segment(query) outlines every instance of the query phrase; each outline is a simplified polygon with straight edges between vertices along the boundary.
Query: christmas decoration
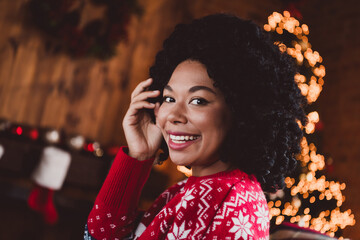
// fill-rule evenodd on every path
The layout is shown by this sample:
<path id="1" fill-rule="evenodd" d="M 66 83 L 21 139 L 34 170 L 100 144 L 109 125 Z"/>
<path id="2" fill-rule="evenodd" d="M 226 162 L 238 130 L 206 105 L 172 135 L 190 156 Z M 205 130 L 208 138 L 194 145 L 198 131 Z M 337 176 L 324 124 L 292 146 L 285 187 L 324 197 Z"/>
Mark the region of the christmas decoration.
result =
<path id="1" fill-rule="evenodd" d="M 75 148 L 73 149 L 79 150 L 83 148 L 85 143 L 85 138 L 83 136 L 77 135 L 79 136 L 72 137 L 69 142 L 70 147 Z"/>
<path id="2" fill-rule="evenodd" d="M 98 142 L 86 138 L 78 134 L 66 134 L 64 130 L 32 126 L 11 122 L 4 119 L 0 119 L 0 144 L 3 148 L 3 155 L 0 159 L 0 175 L 5 174 L 15 181 L 19 178 L 24 180 L 31 179 L 32 174 L 39 168 L 44 158 L 44 149 L 52 146 L 71 154 L 71 164 L 66 175 L 64 184 L 68 187 L 75 188 L 87 189 L 96 193 L 101 186 L 105 178 L 112 161 L 117 152 L 118 146 L 113 145 L 109 148 L 104 148 Z M 53 205 L 44 203 L 52 203 L 54 189 L 50 189 L 35 182 L 34 190 L 32 194 L 28 199 L 30 207 L 44 215 L 45 221 L 49 223 L 56 222 L 56 214 L 47 214 L 50 212 L 57 213 Z M 80 148 L 71 147 L 71 140 L 75 137 L 83 143 Z"/>
<path id="3" fill-rule="evenodd" d="M 93 0 L 89 1 L 79 0 L 74 1 L 64 0 L 31 0 L 27 3 L 31 22 L 39 29 L 43 31 L 48 37 L 46 47 L 53 46 L 54 51 L 64 51 L 73 57 L 77 58 L 82 57 L 94 57 L 105 60 L 115 55 L 115 50 L 118 43 L 122 40 L 127 40 L 127 27 L 132 13 L 140 13 L 141 9 L 138 5 L 136 0 L 119 1 L 113 0 Z M 81 22 L 84 9 L 87 4 L 93 5 L 93 7 L 104 8 L 104 12 L 101 18 L 95 19 L 88 22 L 82 26 Z"/>
<path id="4" fill-rule="evenodd" d="M 340 208 L 345 200 L 345 196 L 342 195 L 342 191 L 347 186 L 343 183 L 331 181 L 326 178 L 326 161 L 324 156 L 318 153 L 315 143 L 318 138 L 314 132 L 322 130 L 323 126 L 316 108 L 315 102 L 319 96 L 324 82 L 325 68 L 322 64 L 322 58 L 318 52 L 311 49 L 311 45 L 308 40 L 309 28 L 304 24 L 300 25 L 299 21 L 290 15 L 287 10 L 282 14 L 275 12 L 268 17 L 268 23 L 263 26 L 265 30 L 272 33 L 275 42 L 279 47 L 281 51 L 286 52 L 295 59 L 299 67 L 299 73 L 294 77 L 303 95 L 307 98 L 309 105 L 307 109 L 309 122 L 306 126 L 302 126 L 298 121 L 299 126 L 303 129 L 306 134 L 301 143 L 302 151 L 299 157 L 299 167 L 294 175 L 285 179 L 286 187 L 283 194 L 279 195 L 270 195 L 268 203 L 270 211 L 272 228 L 286 221 L 323 233 L 325 233 L 332 237 L 338 237 L 342 240 L 341 229 L 355 224 L 354 216 L 350 209 L 342 212 Z"/>
<path id="5" fill-rule="evenodd" d="M 50 143 L 56 144 L 54 143 L 59 143 L 60 137 L 60 135 L 58 131 L 56 130 L 50 130 L 48 131 L 47 131 L 45 135 L 45 139 Z"/>
<path id="6" fill-rule="evenodd" d="M 39 165 L 38 165 L 33 174 L 32 178 L 36 184 L 29 197 L 28 201 L 28 205 L 34 210 L 40 212 L 43 216 L 45 221 L 49 224 L 55 224 L 57 221 L 57 212 L 53 200 L 54 191 L 60 190 L 62 186 L 69 168 L 71 159 L 71 155 L 67 152 L 55 147 L 52 146 L 44 148 Z"/>
<path id="7" fill-rule="evenodd" d="M 43 216 L 44 220 L 47 224 L 51 225 L 55 224 L 58 220 L 58 214 L 55 207 L 53 198 L 54 196 L 54 190 L 43 187 L 37 184 L 31 192 L 28 199 L 28 206 L 35 211 L 39 212 Z"/>
<path id="8" fill-rule="evenodd" d="M 105 157 L 106 159 L 114 157 L 120 147 L 115 145 L 113 145 L 104 150 L 98 142 L 87 139 L 83 136 L 79 135 L 69 135 L 65 134 L 62 130 L 58 130 L 49 128 L 39 128 L 32 126 L 24 125 L 16 123 L 12 123 L 9 121 L 0 118 L 0 135 L 2 134 L 10 138 L 15 138 L 25 140 L 30 140 L 40 142 L 45 145 L 52 145 L 57 146 L 63 149 L 71 151 L 78 151 L 82 152 L 91 153 L 95 156 L 100 158 Z"/>

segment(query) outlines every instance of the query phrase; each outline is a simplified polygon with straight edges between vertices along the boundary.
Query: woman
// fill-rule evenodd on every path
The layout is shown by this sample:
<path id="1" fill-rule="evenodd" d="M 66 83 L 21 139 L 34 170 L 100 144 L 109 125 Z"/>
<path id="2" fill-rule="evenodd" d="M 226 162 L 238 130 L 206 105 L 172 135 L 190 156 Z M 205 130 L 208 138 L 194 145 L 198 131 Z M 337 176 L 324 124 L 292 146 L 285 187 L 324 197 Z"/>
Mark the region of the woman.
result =
<path id="1" fill-rule="evenodd" d="M 273 192 L 283 187 L 284 176 L 292 170 L 296 163 L 295 155 L 299 153 L 302 133 L 296 120 L 306 125 L 306 117 L 302 107 L 306 102 L 294 81 L 295 69 L 290 57 L 280 51 L 257 25 L 227 14 L 215 14 L 196 20 L 189 24 L 178 25 L 163 45 L 163 49 L 157 55 L 155 63 L 150 70 L 151 79 L 141 82 L 132 93 L 130 106 L 123 120 L 123 126 L 128 146 L 121 149 L 116 157 L 88 219 L 88 238 L 107 239 L 269 239 L 269 215 L 263 191 Z M 168 157 L 176 164 L 191 167 L 192 176 L 165 191 L 145 213 L 138 210 L 137 205 L 140 193 L 159 149 L 163 151 L 162 160 Z"/>

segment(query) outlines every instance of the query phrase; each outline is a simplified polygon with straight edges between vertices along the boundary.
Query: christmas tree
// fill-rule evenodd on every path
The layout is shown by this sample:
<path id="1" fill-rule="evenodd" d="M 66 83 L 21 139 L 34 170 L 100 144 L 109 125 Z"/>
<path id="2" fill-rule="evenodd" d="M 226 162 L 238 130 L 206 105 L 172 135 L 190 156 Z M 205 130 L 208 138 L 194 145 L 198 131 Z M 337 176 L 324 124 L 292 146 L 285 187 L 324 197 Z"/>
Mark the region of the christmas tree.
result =
<path id="1" fill-rule="evenodd" d="M 270 194 L 268 203 L 272 226 L 279 225 L 285 221 L 297 224 L 338 238 L 343 239 L 341 230 L 348 226 L 355 224 L 354 216 L 349 209 L 345 211 L 340 210 L 345 198 L 342 192 L 346 186 L 345 184 L 327 179 L 326 175 L 333 161 L 329 156 L 326 160 L 324 156 L 318 153 L 317 146 L 321 140 L 319 132 L 321 131 L 323 125 L 316 110 L 316 102 L 322 90 L 324 84 L 325 68 L 322 64 L 322 58 L 317 51 L 313 51 L 308 39 L 309 29 L 305 23 L 301 25 L 299 21 L 290 15 L 287 10 L 282 14 L 275 12 L 268 17 L 268 23 L 264 25 L 264 29 L 272 34 L 274 41 L 279 47 L 281 51 L 286 52 L 295 59 L 299 70 L 295 78 L 302 94 L 308 99 L 308 105 L 305 109 L 307 113 L 309 121 L 307 125 L 303 127 L 299 121 L 299 126 L 303 129 L 305 133 L 301 143 L 302 151 L 298 157 L 299 161 L 298 167 L 292 176 L 285 178 L 286 188 L 274 194 Z"/>

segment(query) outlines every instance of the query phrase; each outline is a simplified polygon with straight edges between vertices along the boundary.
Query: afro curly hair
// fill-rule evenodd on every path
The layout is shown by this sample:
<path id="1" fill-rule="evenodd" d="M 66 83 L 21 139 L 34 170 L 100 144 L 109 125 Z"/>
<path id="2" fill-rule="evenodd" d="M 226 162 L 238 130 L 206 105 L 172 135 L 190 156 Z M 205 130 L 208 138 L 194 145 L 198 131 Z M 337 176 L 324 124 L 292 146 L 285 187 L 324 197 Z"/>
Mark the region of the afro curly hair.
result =
<path id="1" fill-rule="evenodd" d="M 189 24 L 180 24 L 176 26 L 174 32 L 163 42 L 163 49 L 157 53 L 154 65 L 150 69 L 150 75 L 153 79 L 152 89 L 158 89 L 162 92 L 177 65 L 186 60 L 197 60 L 206 66 L 209 77 L 214 81 L 214 86 L 221 90 L 224 94 L 226 102 L 230 108 L 233 118 L 233 125 L 224 142 L 221 152 L 222 161 L 230 162 L 236 167 L 249 174 L 254 174 L 265 192 L 272 192 L 284 187 L 284 177 L 296 167 L 296 155 L 301 152 L 300 143 L 303 133 L 297 122 L 298 119 L 304 126 L 308 120 L 303 109 L 307 103 L 306 99 L 301 93 L 294 79 L 296 68 L 293 59 L 286 54 L 281 52 L 268 35 L 259 26 L 248 20 L 244 20 L 230 14 L 214 14 L 193 21 Z M 162 149 L 166 159 L 168 155 L 168 148 L 163 140 Z M 149 101 L 161 101 L 160 97 Z"/>

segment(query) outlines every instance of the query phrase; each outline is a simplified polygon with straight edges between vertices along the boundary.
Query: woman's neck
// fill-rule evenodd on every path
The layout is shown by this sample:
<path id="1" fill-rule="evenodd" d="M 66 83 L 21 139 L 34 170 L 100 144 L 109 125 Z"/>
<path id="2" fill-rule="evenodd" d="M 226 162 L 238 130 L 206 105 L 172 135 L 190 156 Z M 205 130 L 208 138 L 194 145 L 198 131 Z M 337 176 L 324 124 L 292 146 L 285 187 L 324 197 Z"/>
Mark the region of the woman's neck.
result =
<path id="1" fill-rule="evenodd" d="M 198 177 L 210 175 L 220 172 L 227 171 L 234 169 L 234 167 L 229 163 L 218 160 L 210 165 L 204 166 L 192 166 L 192 176 L 196 176 Z"/>

